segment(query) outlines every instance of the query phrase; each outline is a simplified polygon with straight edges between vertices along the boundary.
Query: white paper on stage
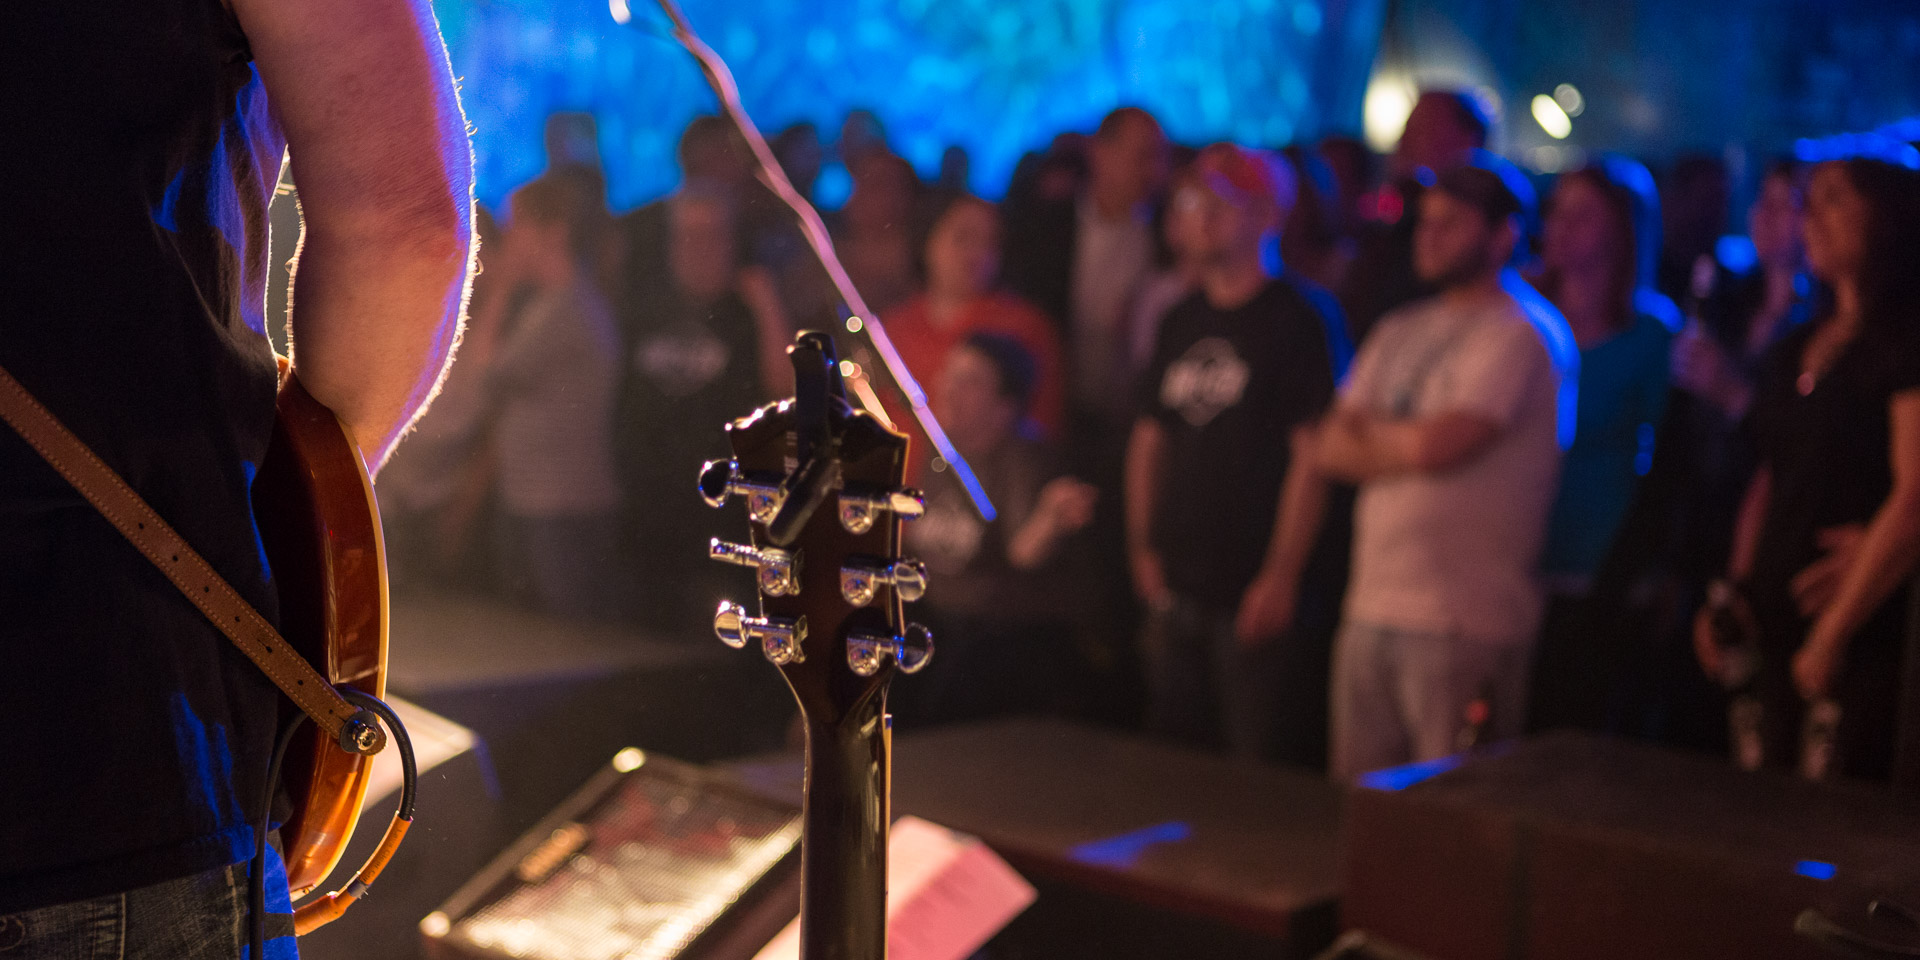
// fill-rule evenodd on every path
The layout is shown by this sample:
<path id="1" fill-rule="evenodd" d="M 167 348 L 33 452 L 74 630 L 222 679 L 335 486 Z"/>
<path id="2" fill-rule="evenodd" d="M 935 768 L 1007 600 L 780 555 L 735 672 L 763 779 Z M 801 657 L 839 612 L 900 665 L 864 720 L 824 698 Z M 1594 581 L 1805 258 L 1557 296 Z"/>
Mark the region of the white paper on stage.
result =
<path id="1" fill-rule="evenodd" d="M 889 836 L 888 863 L 887 944 L 889 960 L 964 960 L 1034 901 L 1036 890 L 981 841 L 909 815 L 894 823 Z M 755 960 L 799 960 L 799 923 L 797 918 L 756 955 Z"/>

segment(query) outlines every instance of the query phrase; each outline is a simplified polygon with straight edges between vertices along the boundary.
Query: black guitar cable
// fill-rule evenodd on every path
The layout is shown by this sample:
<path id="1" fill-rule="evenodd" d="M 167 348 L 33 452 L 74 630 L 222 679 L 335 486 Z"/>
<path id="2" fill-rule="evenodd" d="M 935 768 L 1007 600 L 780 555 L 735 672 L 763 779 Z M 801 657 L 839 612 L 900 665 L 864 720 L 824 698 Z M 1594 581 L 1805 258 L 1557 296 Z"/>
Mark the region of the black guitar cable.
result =
<path id="1" fill-rule="evenodd" d="M 271 828 L 272 805 L 278 789 L 284 757 L 295 735 L 308 718 L 303 714 L 296 714 L 279 734 L 269 766 L 260 816 L 254 831 L 255 849 L 250 868 L 249 893 L 249 960 L 264 960 L 266 912 L 265 901 L 266 836 Z M 342 686 L 338 692 L 351 703 L 374 714 L 383 722 L 400 752 L 403 780 L 396 820 L 410 822 L 414 814 L 418 777 L 416 758 L 410 738 L 398 715 L 388 704 L 369 694 Z M 357 877 L 340 894 L 354 900 L 364 894 L 371 882 Z"/>

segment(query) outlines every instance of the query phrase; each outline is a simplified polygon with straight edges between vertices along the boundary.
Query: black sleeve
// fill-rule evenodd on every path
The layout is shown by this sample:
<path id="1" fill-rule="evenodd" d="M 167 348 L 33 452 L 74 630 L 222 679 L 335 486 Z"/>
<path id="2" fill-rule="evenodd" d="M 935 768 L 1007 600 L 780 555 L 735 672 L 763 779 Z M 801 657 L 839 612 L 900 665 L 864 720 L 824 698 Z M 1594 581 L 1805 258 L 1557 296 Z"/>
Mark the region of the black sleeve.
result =
<path id="1" fill-rule="evenodd" d="M 1808 324 L 1777 341 L 1765 351 L 1759 364 L 1751 406 L 1739 429 L 1750 446 L 1758 452 L 1763 463 L 1769 459 L 1772 452 L 1771 437 L 1775 427 L 1775 412 L 1781 403 L 1792 402 L 1800 359 L 1812 331 L 1812 325 Z"/>
<path id="2" fill-rule="evenodd" d="M 1338 299 L 1327 290 L 1302 278 L 1289 277 L 1295 288 L 1318 315 L 1333 378 L 1336 383 L 1344 380 L 1357 351 L 1348 330 L 1344 312 Z"/>

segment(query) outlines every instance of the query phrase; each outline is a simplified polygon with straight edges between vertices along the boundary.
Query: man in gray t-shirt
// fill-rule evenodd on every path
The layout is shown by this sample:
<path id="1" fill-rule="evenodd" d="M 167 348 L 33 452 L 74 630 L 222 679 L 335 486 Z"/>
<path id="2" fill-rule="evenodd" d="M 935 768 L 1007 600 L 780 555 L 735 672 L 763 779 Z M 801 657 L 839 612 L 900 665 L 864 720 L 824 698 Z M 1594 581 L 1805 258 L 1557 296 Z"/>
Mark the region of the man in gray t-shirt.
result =
<path id="1" fill-rule="evenodd" d="M 1358 483 L 1352 576 L 1334 662 L 1331 768 L 1337 779 L 1408 761 L 1435 759 L 1457 750 L 1466 731 L 1483 725 L 1491 735 L 1517 731 L 1523 715 L 1528 656 L 1542 606 L 1535 570 L 1559 467 L 1556 404 L 1562 378 L 1547 345 L 1554 339 L 1503 286 L 1502 271 L 1518 239 L 1518 202 L 1493 172 L 1465 167 L 1448 173 L 1424 196 L 1415 241 L 1415 267 L 1438 294 L 1387 315 L 1366 343 L 1334 411 L 1314 434 L 1314 459 L 1321 474 Z M 1476 701 L 1491 713 L 1468 719 Z"/>

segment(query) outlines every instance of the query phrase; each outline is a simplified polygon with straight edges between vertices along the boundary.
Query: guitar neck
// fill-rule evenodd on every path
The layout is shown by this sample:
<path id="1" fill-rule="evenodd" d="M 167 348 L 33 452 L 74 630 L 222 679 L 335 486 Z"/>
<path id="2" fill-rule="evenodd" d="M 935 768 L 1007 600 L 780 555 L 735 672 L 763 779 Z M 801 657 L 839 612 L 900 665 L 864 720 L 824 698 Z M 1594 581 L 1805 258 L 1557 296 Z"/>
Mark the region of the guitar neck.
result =
<path id="1" fill-rule="evenodd" d="M 807 723 L 807 785 L 804 813 L 801 922 L 802 960 L 883 960 L 886 955 L 886 885 L 887 837 L 890 818 L 890 736 L 885 715 L 885 687 L 855 704 L 837 723 Z"/>
<path id="2" fill-rule="evenodd" d="M 920 493 L 902 486 L 907 440 L 884 423 L 848 406 L 830 336 L 801 333 L 788 353 L 795 370 L 796 397 L 766 406 L 727 426 L 734 460 L 708 462 L 700 471 L 698 488 L 710 507 L 741 495 L 747 502 L 752 544 L 713 540 L 708 549 L 715 560 L 755 568 L 762 616 L 754 617 L 742 605 L 723 600 L 715 612 L 714 633 L 733 648 L 757 646 L 785 677 L 805 721 L 807 777 L 803 817 L 801 960 L 884 960 L 886 953 L 887 834 L 889 826 L 890 739 L 886 710 L 887 688 L 894 674 L 917 672 L 932 656 L 932 636 L 925 628 L 904 622 L 903 603 L 919 599 L 926 586 L 926 566 L 899 554 L 901 521 L 924 514 Z"/>

